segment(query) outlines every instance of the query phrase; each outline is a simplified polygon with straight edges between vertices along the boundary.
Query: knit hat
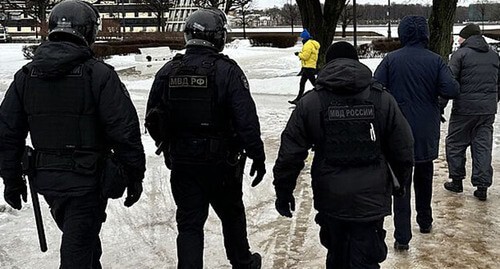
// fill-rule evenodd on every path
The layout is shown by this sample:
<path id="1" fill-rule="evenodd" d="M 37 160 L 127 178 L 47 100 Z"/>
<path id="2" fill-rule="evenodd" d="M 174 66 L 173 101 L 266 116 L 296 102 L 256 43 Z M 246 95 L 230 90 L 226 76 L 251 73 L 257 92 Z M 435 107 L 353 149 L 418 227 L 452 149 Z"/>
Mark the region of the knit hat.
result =
<path id="1" fill-rule="evenodd" d="M 465 39 L 469 38 L 471 36 L 476 35 L 480 35 L 481 33 L 481 31 L 478 25 L 471 23 L 469 24 L 468 24 L 459 32 L 459 36 Z"/>
<path id="2" fill-rule="evenodd" d="M 341 58 L 347 58 L 355 60 L 359 60 L 356 49 L 349 43 L 344 41 L 340 41 L 333 44 L 328 48 L 326 55 L 326 61 L 327 63 L 334 59 Z"/>
<path id="3" fill-rule="evenodd" d="M 311 38 L 311 36 L 307 29 L 304 29 L 302 33 L 301 32 L 300 36 L 303 40 L 307 40 Z"/>

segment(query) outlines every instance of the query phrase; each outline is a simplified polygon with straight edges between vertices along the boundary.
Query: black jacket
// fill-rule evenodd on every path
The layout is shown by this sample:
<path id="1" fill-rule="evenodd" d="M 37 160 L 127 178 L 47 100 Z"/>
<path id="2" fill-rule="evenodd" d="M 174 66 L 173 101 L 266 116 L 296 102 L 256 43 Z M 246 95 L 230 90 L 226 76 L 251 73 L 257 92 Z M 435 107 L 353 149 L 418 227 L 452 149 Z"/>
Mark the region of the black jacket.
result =
<path id="1" fill-rule="evenodd" d="M 227 117 L 232 126 L 236 141 L 235 143 L 240 150 L 244 149 L 250 159 L 264 160 L 265 156 L 263 143 L 261 139 L 260 127 L 255 105 L 250 93 L 248 82 L 242 70 L 234 61 L 210 48 L 198 46 L 192 46 L 187 48 L 182 60 L 187 66 L 200 66 L 215 56 L 220 57 L 215 62 L 215 86 L 217 93 L 216 107 L 222 111 L 223 117 Z M 164 65 L 157 73 L 152 87 L 148 99 L 146 115 L 149 115 L 152 110 L 168 111 L 169 109 L 164 97 L 165 92 L 167 85 L 166 77 L 172 72 L 173 62 L 171 61 Z M 165 129 L 172 128 L 172 126 L 153 126 L 149 125 L 147 128 L 153 136 L 152 129 Z M 159 144 L 161 137 L 153 137 Z M 169 158 L 168 154 L 164 154 L 165 158 Z"/>
<path id="2" fill-rule="evenodd" d="M 357 61 L 349 59 L 336 59 L 327 64 L 320 73 L 317 81 L 316 90 L 309 93 L 302 98 L 293 112 L 281 137 L 281 145 L 274 169 L 274 183 L 277 193 L 289 194 L 293 192 L 298 177 L 310 148 L 316 148 L 311 170 L 312 184 L 315 208 L 336 218 L 353 221 L 368 221 L 378 219 L 391 213 L 391 186 L 386 161 L 390 163 L 401 182 L 407 179 L 412 168 L 413 162 L 413 140 L 410 128 L 393 97 L 385 91 L 381 92 L 381 108 L 376 113 L 376 120 L 380 130 L 376 130 L 377 136 L 381 141 L 381 148 L 384 156 L 377 164 L 348 167 L 332 166 L 327 164 L 317 148 L 325 140 L 320 119 L 321 107 L 320 96 L 321 92 L 326 92 L 329 96 L 367 99 L 370 95 L 372 76 L 371 71 L 364 65 Z"/>
<path id="3" fill-rule="evenodd" d="M 457 51 L 452 54 L 449 64 L 451 70 L 454 76 L 460 85 L 460 95 L 453 102 L 452 113 L 460 115 L 481 115 L 496 114 L 497 110 L 497 104 L 500 92 L 500 78 L 499 59 L 498 54 L 491 50 L 482 36 L 478 35 L 474 35 L 465 40 Z"/>
<path id="4" fill-rule="evenodd" d="M 28 117 L 23 100 L 26 88 L 26 83 L 30 78 L 28 72 L 34 68 L 38 71 L 38 76 L 47 81 L 53 80 L 66 75 L 78 65 L 84 63 L 90 67 L 90 86 L 94 100 L 100 128 L 103 134 L 106 149 L 113 151 L 117 159 L 124 167 L 130 180 L 143 180 L 145 168 L 145 157 L 140 134 L 139 122 L 136 111 L 124 86 L 111 66 L 94 59 L 91 50 L 85 46 L 81 46 L 68 42 L 53 42 L 49 41 L 42 44 L 36 51 L 34 60 L 16 73 L 13 81 L 6 93 L 0 109 L 0 175 L 6 180 L 19 180 L 21 176 L 21 169 L 20 162 L 29 128 Z M 96 189 L 98 184 L 98 175 L 86 176 L 67 171 L 37 171 L 36 180 L 36 188 L 41 194 L 58 195 L 80 195 Z M 51 126 L 60 129 L 63 133 L 65 126 Z"/>
<path id="5" fill-rule="evenodd" d="M 399 36 L 404 47 L 386 55 L 376 70 L 374 76 L 376 80 L 384 84 L 394 97 L 412 129 L 415 142 L 415 162 L 421 162 L 431 161 L 438 158 L 440 131 L 440 109 L 438 97 L 449 99 L 455 98 L 459 93 L 459 86 L 441 57 L 427 48 L 429 33 L 425 18 L 412 16 L 401 21 L 398 30 Z"/>

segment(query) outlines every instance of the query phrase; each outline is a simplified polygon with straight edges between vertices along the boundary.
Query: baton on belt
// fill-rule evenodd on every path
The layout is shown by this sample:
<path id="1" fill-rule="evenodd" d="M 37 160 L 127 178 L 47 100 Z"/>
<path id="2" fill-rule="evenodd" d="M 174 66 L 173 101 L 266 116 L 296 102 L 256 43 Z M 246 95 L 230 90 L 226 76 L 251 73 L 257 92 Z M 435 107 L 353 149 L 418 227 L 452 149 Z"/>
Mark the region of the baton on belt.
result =
<path id="1" fill-rule="evenodd" d="M 27 177 L 28 179 L 31 196 L 33 205 L 35 220 L 37 228 L 39 242 L 41 251 L 46 253 L 47 249 L 47 245 L 44 230 L 43 223 L 38 196 L 33 186 L 33 182 L 35 171 L 34 153 L 34 149 L 27 145 L 24 152 L 22 161 L 22 165 L 23 175 Z"/>

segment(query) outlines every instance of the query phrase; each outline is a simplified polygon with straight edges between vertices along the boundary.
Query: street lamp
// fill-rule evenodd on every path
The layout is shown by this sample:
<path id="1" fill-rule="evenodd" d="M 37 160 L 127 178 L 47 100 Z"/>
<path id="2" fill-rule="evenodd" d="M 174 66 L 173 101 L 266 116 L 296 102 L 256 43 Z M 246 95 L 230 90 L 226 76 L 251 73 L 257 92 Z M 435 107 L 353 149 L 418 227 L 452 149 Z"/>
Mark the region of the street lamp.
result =
<path id="1" fill-rule="evenodd" d="M 391 38 L 391 24 L 390 11 L 391 3 L 390 5 L 390 0 L 388 0 L 387 16 L 388 18 L 388 38 Z"/>
<path id="2" fill-rule="evenodd" d="M 356 0 L 353 0 L 353 44 L 356 49 L 357 47 L 357 22 L 356 5 Z"/>

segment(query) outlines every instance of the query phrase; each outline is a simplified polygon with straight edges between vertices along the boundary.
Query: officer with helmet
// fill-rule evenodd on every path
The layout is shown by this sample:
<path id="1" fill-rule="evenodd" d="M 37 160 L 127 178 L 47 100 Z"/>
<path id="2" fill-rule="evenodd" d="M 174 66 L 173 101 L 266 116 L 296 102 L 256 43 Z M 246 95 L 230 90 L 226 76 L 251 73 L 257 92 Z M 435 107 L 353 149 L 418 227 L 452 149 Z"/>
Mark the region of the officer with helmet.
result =
<path id="1" fill-rule="evenodd" d="M 233 268 L 261 268 L 261 258 L 259 254 L 250 252 L 247 236 L 245 210 L 242 198 L 242 186 L 243 172 L 246 155 L 253 160 L 250 172 L 251 177 L 256 173 L 252 186 L 259 184 L 265 173 L 265 154 L 255 105 L 250 93 L 246 77 L 236 62 L 221 54 L 226 40 L 226 17 L 219 9 L 200 9 L 187 18 L 185 26 L 186 51 L 185 55 L 178 54 L 157 73 L 148 100 L 146 116 L 146 126 L 152 137 L 163 152 L 166 165 L 171 171 L 171 183 L 172 191 L 177 208 L 176 215 L 178 231 L 177 244 L 178 268 L 203 268 L 203 248 L 204 238 L 203 227 L 208 215 L 210 204 L 222 222 L 226 254 Z"/>
<path id="2" fill-rule="evenodd" d="M 35 178 L 33 183 L 36 191 L 44 196 L 51 209 L 51 213 L 62 233 L 60 252 L 60 268 L 101 268 L 99 259 L 102 253 L 99 232 L 106 217 L 105 210 L 108 197 L 104 187 L 110 177 L 103 177 L 104 174 L 115 173 L 119 185 L 107 185 L 112 192 L 122 184 L 121 195 L 127 186 L 126 206 L 130 206 L 137 202 L 141 194 L 145 167 L 145 157 L 140 135 L 139 123 L 136 111 L 124 86 L 111 66 L 96 60 L 89 46 L 94 43 L 99 25 L 99 13 L 91 4 L 78 0 L 66 0 L 54 6 L 49 17 L 49 40 L 38 47 L 33 60 L 16 73 L 0 107 L 0 174 L 5 184 L 4 195 L 5 201 L 14 208 L 20 210 L 22 206 L 21 198 L 26 202 L 27 189 L 21 175 L 21 158 L 28 133 L 35 151 Z M 114 165 L 108 165 L 111 158 Z"/>

